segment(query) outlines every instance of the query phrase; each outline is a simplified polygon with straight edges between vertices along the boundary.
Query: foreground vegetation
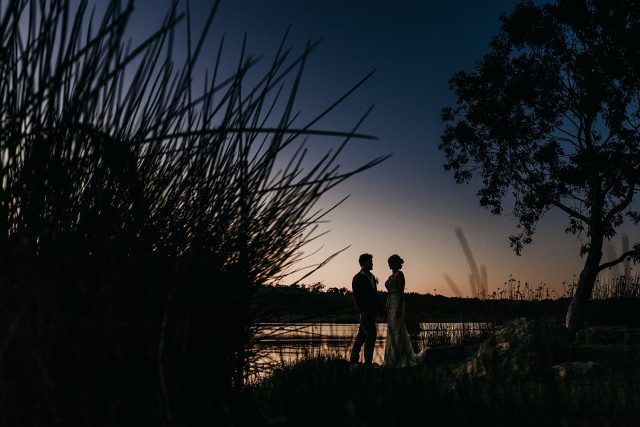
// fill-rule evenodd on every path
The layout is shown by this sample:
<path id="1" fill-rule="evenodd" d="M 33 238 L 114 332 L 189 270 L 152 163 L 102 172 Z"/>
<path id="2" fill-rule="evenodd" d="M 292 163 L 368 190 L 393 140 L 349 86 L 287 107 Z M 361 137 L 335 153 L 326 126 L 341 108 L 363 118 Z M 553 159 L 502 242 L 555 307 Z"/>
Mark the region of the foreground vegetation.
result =
<path id="1" fill-rule="evenodd" d="M 349 170 L 339 166 L 340 154 L 352 140 L 373 138 L 357 133 L 366 112 L 344 131 L 322 130 L 324 119 L 368 78 L 348 87 L 337 88 L 336 101 L 316 114 L 299 114 L 297 101 L 306 60 L 316 44 L 310 43 L 296 53 L 285 38 L 261 63 L 240 44 L 229 48 L 212 31 L 219 1 L 211 2 L 198 27 L 192 24 L 189 2 L 167 2 L 167 12 L 138 43 L 130 40 L 128 24 L 135 9 L 133 1 L 0 0 L 0 385 L 0 426 L 214 425 L 222 408 L 233 413 L 246 361 L 245 349 L 251 339 L 249 307 L 257 284 L 281 279 L 298 268 L 303 246 L 317 238 L 316 228 L 328 211 L 316 207 L 320 198 L 342 181 L 383 161 L 380 156 Z M 321 151 L 307 146 L 322 138 Z"/>
<path id="2" fill-rule="evenodd" d="M 454 371 L 478 346 L 467 346 L 431 359 L 425 366 L 405 369 L 389 369 L 351 365 L 344 360 L 327 358 L 309 359 L 277 371 L 267 380 L 246 390 L 246 407 L 244 423 L 258 425 L 307 426 L 335 425 L 339 426 L 464 425 L 633 425 L 640 415 L 640 371 L 636 368 L 640 358 L 640 348 L 636 346 L 608 345 L 583 345 L 575 348 L 574 361 L 594 361 L 598 367 L 585 375 L 561 377 L 550 369 L 536 375 L 499 381 L 478 381 L 461 386 L 453 387 Z"/>

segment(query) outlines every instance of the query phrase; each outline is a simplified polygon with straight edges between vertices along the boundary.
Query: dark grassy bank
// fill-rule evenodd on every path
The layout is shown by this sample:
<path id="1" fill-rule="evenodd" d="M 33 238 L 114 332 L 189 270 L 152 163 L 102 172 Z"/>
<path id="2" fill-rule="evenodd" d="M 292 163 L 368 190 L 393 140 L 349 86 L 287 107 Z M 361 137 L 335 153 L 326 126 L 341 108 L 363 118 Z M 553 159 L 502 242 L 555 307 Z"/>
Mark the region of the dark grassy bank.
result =
<path id="1" fill-rule="evenodd" d="M 613 345 L 609 346 L 577 346 L 574 352 L 575 361 L 595 361 L 598 367 L 587 375 L 560 377 L 550 369 L 537 375 L 497 382 L 481 381 L 452 389 L 451 382 L 454 371 L 476 347 L 470 346 L 439 358 L 432 358 L 428 364 L 420 368 L 398 369 L 369 368 L 359 365 L 349 365 L 345 360 L 329 359 L 308 360 L 278 371 L 268 380 L 247 390 L 246 424 L 257 425 L 306 426 L 325 426 L 478 425 L 504 426 L 523 425 L 564 425 L 569 426 L 634 425 L 640 417 L 640 375 L 637 365 L 640 360 L 640 347 Z"/>

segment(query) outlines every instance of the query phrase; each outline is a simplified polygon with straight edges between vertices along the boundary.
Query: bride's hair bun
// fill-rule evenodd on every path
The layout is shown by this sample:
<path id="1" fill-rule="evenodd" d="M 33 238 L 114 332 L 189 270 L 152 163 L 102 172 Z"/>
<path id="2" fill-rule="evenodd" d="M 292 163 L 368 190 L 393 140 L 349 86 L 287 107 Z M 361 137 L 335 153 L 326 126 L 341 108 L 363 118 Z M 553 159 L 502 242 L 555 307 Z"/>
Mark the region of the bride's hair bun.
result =
<path id="1" fill-rule="evenodd" d="M 388 258 L 388 261 L 389 263 L 398 264 L 401 268 L 404 262 L 404 261 L 399 255 L 395 254 Z"/>

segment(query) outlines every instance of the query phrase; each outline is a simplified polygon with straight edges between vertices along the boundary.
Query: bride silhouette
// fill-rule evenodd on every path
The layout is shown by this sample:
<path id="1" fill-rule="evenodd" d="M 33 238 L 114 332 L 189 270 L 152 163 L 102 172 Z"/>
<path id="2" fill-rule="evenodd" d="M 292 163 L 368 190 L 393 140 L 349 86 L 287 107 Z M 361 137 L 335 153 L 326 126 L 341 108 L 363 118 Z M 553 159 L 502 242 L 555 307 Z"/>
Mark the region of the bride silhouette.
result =
<path id="1" fill-rule="evenodd" d="M 414 353 L 404 319 L 405 310 L 404 301 L 405 278 L 401 270 L 404 262 L 400 256 L 395 254 L 388 258 L 389 267 L 392 271 L 392 273 L 385 283 L 388 294 L 386 307 L 387 313 L 387 331 L 383 366 L 399 368 L 404 367 L 417 366 L 423 362 L 428 348 L 423 349 L 419 354 Z"/>

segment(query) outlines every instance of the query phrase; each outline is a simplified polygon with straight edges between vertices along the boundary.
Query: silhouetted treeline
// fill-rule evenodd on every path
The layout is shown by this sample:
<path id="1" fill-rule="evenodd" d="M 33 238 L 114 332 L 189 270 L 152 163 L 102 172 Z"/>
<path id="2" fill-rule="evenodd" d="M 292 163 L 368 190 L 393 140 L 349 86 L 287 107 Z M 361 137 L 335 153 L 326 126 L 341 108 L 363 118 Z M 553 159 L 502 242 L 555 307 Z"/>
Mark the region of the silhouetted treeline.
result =
<path id="1" fill-rule="evenodd" d="M 307 286 L 303 285 L 286 286 L 282 285 L 259 287 L 254 298 L 252 307 L 255 319 L 259 322 L 328 322 L 345 323 L 354 321 L 355 317 L 354 305 L 350 291 L 345 288 L 329 288 L 325 290 L 321 284 Z"/>
<path id="2" fill-rule="evenodd" d="M 492 300 L 473 298 L 446 297 L 441 295 L 407 293 L 405 297 L 407 322 L 501 322 L 520 317 L 550 317 L 562 322 L 571 298 L 532 300 Z M 319 284 L 309 286 L 263 286 L 258 289 L 253 308 L 262 322 L 328 322 L 345 323 L 356 322 L 356 315 L 351 292 L 345 288 L 329 288 L 325 290 Z M 625 324 L 631 326 L 640 325 L 640 298 L 619 298 L 617 299 L 593 300 L 589 307 L 587 324 L 598 325 Z M 386 292 L 379 291 L 379 296 L 382 308 L 386 299 Z M 378 321 L 384 321 L 384 313 L 380 313 Z"/>

